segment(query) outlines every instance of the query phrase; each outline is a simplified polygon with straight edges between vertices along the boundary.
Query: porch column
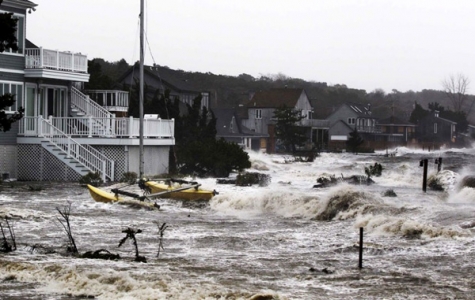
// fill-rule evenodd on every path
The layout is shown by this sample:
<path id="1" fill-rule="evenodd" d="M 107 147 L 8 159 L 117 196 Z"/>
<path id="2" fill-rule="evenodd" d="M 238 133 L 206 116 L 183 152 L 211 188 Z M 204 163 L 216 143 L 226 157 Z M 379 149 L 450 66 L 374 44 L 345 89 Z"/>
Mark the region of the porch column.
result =
<path id="1" fill-rule="evenodd" d="M 88 137 L 91 138 L 92 136 L 92 131 L 93 123 L 92 116 L 89 116 L 88 121 L 89 128 L 88 133 L 89 131 Z"/>
<path id="2" fill-rule="evenodd" d="M 134 119 L 131 115 L 129 118 L 129 138 L 133 138 L 133 132 L 134 127 L 133 125 Z"/>

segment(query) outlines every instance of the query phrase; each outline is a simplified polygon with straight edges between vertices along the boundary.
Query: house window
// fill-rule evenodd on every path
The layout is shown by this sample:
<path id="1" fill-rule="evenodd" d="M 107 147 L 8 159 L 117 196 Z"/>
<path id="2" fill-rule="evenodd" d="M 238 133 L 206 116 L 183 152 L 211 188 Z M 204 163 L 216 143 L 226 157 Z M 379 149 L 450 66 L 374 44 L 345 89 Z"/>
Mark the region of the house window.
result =
<path id="1" fill-rule="evenodd" d="M 0 82 L 0 96 L 4 95 L 9 93 L 15 95 L 15 103 L 11 106 L 6 108 L 5 111 L 7 114 L 17 112 L 18 108 L 21 107 L 23 100 L 23 84 L 14 83 L 10 83 Z"/>
<path id="2" fill-rule="evenodd" d="M 348 124 L 353 125 L 355 124 L 355 118 L 348 118 Z"/>
<path id="3" fill-rule="evenodd" d="M 17 42 L 18 50 L 14 51 L 10 48 L 6 49 L 3 53 L 12 53 L 23 54 L 24 52 L 25 36 L 24 31 L 25 33 L 25 20 L 24 22 L 25 17 L 23 15 L 13 14 L 13 18 L 17 19 L 18 20 L 15 35 L 17 39 Z M 0 11 L 1 14 L 6 13 L 5 11 Z"/>
<path id="4" fill-rule="evenodd" d="M 434 132 L 436 135 L 437 131 L 437 123 L 434 123 Z"/>
<path id="5" fill-rule="evenodd" d="M 256 109 L 255 112 L 255 118 L 258 119 L 262 119 L 262 110 L 260 109 Z"/>

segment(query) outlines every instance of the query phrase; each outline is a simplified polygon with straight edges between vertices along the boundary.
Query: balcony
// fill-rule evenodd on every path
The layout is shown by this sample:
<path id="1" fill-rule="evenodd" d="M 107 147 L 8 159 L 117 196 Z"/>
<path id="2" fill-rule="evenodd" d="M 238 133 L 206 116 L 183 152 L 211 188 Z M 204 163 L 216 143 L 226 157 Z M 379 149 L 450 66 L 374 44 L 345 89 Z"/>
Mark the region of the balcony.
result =
<path id="1" fill-rule="evenodd" d="M 125 116 L 125 114 L 128 110 L 129 104 L 129 93 L 125 91 L 117 90 L 85 90 L 86 93 L 90 98 L 110 112 L 114 113 L 118 116 Z"/>
<path id="2" fill-rule="evenodd" d="M 330 121 L 326 120 L 314 119 L 302 119 L 300 122 L 301 126 L 306 127 L 311 127 L 315 129 L 317 128 L 320 129 L 328 129 L 330 124 Z"/>
<path id="3" fill-rule="evenodd" d="M 87 72 L 88 65 L 87 56 L 84 54 L 45 49 L 41 48 L 29 48 L 25 49 L 25 77 L 34 78 L 47 78 L 83 82 L 87 82 L 89 79 L 89 75 Z"/>
<path id="4" fill-rule="evenodd" d="M 78 117 L 74 118 L 70 117 L 51 117 L 45 120 L 40 116 L 38 117 L 24 117 L 19 122 L 19 129 L 18 136 L 31 138 L 42 137 L 47 134 L 45 126 L 42 126 L 44 120 L 59 132 L 75 139 L 81 139 L 82 142 L 88 144 L 94 139 L 108 140 L 112 144 L 127 144 L 126 140 L 139 139 L 140 119 L 130 117 L 128 118 L 117 118 L 113 117 L 109 118 Z M 144 132 L 143 135 L 148 144 L 164 143 L 174 145 L 174 120 L 150 119 L 144 119 L 143 128 Z"/>

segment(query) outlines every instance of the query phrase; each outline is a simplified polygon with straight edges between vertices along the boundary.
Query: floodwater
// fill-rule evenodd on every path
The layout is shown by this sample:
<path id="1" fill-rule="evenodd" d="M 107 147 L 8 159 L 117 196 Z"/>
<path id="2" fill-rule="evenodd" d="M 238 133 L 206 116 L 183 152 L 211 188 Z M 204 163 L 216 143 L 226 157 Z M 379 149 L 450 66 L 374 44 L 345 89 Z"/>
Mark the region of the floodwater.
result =
<path id="1" fill-rule="evenodd" d="M 30 183 L 43 189 L 35 192 L 3 183 L 0 194 L 0 221 L 5 225 L 4 217 L 8 216 L 13 224 L 18 250 L 7 254 L 0 254 L 0 299 L 286 299 L 475 299 L 475 189 L 460 188 L 459 184 L 464 175 L 475 175 L 475 149 L 449 149 L 433 152 L 401 148 L 390 150 L 388 158 L 384 152 L 372 154 L 323 153 L 312 162 L 294 162 L 291 157 L 251 153 L 252 171 L 271 175 L 271 182 L 268 186 L 237 187 L 233 185 L 219 185 L 211 178 L 200 180 L 204 188 L 216 189 L 220 193 L 208 203 L 190 203 L 173 200 L 158 200 L 163 208 L 159 211 L 94 202 L 86 190 L 75 183 Z M 69 204 L 71 209 L 70 221 L 73 235 L 80 253 L 102 249 L 121 256 L 117 261 L 75 258 L 64 254 L 67 240 L 57 208 L 64 210 Z M 382 177 L 373 177 L 375 184 L 368 186 L 343 183 L 327 188 L 313 188 L 318 177 L 325 175 L 345 176 L 364 175 L 364 169 L 376 162 L 383 165 Z M 429 158 L 428 175 L 437 174 L 437 167 L 433 162 L 438 156 L 444 159 L 439 179 L 446 191 L 422 190 L 423 169 L 419 165 L 420 159 Z M 136 235 L 139 254 L 147 258 L 147 263 L 134 262 L 135 248 L 129 241 L 118 247 L 125 235 L 122 231 L 129 227 L 143 230 Z M 359 227 L 364 227 L 363 269 L 358 268 Z M 165 222 L 169 226 L 164 232 L 162 249 L 158 258 L 159 240 L 158 227 Z M 393 190 L 395 197 L 383 196 L 387 190 Z"/>

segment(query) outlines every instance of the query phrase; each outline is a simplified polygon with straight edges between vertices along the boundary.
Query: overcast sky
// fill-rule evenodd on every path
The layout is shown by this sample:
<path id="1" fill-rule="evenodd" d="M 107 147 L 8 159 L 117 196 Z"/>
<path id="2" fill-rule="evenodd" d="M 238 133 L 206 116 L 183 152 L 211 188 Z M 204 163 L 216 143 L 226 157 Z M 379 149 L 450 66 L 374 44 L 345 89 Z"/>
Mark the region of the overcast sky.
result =
<path id="1" fill-rule="evenodd" d="M 145 0 L 146 34 L 149 45 L 146 50 L 145 63 L 150 65 L 155 63 L 177 69 L 235 76 L 245 73 L 255 76 L 281 73 L 291 77 L 335 84 L 345 84 L 349 87 L 371 91 L 379 87 L 388 92 L 395 88 L 400 91 L 430 89 L 441 89 L 441 80 L 453 74 L 462 73 L 471 79 L 469 94 L 475 94 L 475 1 L 471 0 L 242 0 Z M 45 48 L 85 53 L 89 59 L 102 58 L 108 61 L 117 61 L 123 58 L 130 64 L 139 60 L 139 22 L 140 0 L 31 0 L 38 5 L 36 11 L 27 16 L 27 37 L 34 43 Z"/>

